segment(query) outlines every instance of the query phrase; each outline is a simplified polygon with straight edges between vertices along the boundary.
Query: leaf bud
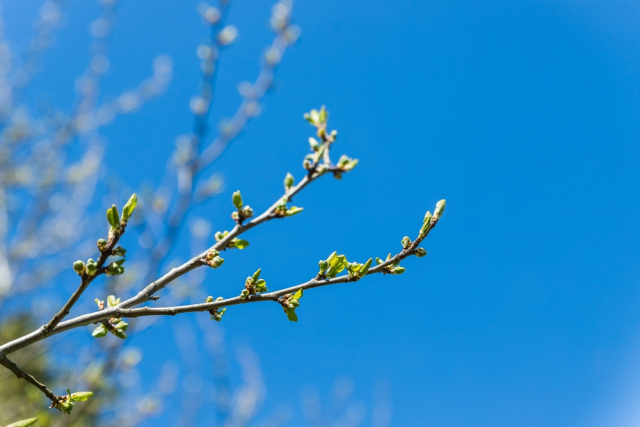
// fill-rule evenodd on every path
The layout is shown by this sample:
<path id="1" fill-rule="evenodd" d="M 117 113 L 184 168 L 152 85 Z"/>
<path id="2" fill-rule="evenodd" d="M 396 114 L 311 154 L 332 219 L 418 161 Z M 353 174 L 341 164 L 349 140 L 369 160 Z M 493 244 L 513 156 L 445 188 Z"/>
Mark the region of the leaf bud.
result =
<path id="1" fill-rule="evenodd" d="M 287 191 L 293 186 L 294 182 L 294 177 L 290 174 L 292 173 L 287 173 L 287 174 L 284 180 L 284 184 L 285 188 Z"/>
<path id="2" fill-rule="evenodd" d="M 402 239 L 401 243 L 404 249 L 407 249 L 411 244 L 412 243 L 410 238 L 407 236 L 406 236 Z"/>
<path id="3" fill-rule="evenodd" d="M 85 273 L 85 265 L 83 261 L 79 260 L 73 263 L 73 268 L 76 273 L 81 276 Z"/>
<path id="4" fill-rule="evenodd" d="M 209 266 L 214 269 L 219 267 L 224 263 L 224 259 L 217 256 L 216 256 L 209 262 Z"/>
<path id="5" fill-rule="evenodd" d="M 241 299 L 246 299 L 249 294 L 249 290 L 245 289 L 243 289 L 240 295 Z"/>
<path id="6" fill-rule="evenodd" d="M 302 208 L 294 206 L 286 210 L 285 215 L 286 216 L 292 216 L 297 214 L 303 211 L 303 208 Z"/>
<path id="7" fill-rule="evenodd" d="M 134 192 L 123 208 L 122 216 L 121 218 L 122 222 L 126 224 L 130 218 L 134 211 L 137 203 L 137 196 Z"/>
<path id="8" fill-rule="evenodd" d="M 444 211 L 445 209 L 446 204 L 446 200 L 445 199 L 439 200 L 436 205 L 436 207 L 434 211 L 434 218 L 439 219 Z"/>
<path id="9" fill-rule="evenodd" d="M 239 190 L 232 194 L 232 201 L 235 207 L 239 210 L 241 210 L 243 206 L 243 202 L 241 194 Z"/>
<path id="10" fill-rule="evenodd" d="M 105 336 L 106 336 L 107 332 L 108 332 L 106 328 L 103 324 L 101 324 L 97 326 L 92 333 L 92 336 L 96 338 L 101 338 Z"/>
<path id="11" fill-rule="evenodd" d="M 396 267 L 395 267 L 391 270 L 391 274 L 398 275 L 403 273 L 407 270 L 404 267 L 398 266 Z"/>
<path id="12" fill-rule="evenodd" d="M 205 300 L 206 303 L 210 303 L 214 301 L 214 300 L 212 296 L 208 296 Z"/>
<path id="13" fill-rule="evenodd" d="M 104 239 L 99 239 L 97 242 L 97 246 L 100 251 L 102 252 L 106 249 L 107 243 L 108 242 Z"/>
<path id="14" fill-rule="evenodd" d="M 417 248 L 415 251 L 415 255 L 418 257 L 423 257 L 427 255 L 427 251 L 423 248 Z"/>
<path id="15" fill-rule="evenodd" d="M 118 246 L 112 251 L 112 255 L 115 256 L 120 256 L 124 257 L 126 254 L 127 250 L 120 246 Z"/>
<path id="16" fill-rule="evenodd" d="M 314 138 L 313 137 L 309 137 L 309 142 L 311 150 L 315 152 L 316 151 L 319 149 L 319 145 L 318 141 Z"/>
<path id="17" fill-rule="evenodd" d="M 210 261 L 211 260 L 219 255 L 219 252 L 215 249 L 210 249 L 207 251 L 206 258 L 206 259 Z"/>
<path id="18" fill-rule="evenodd" d="M 259 279 L 261 273 L 261 269 L 259 269 L 252 275 L 251 280 L 251 282 L 254 283 Z"/>
<path id="19" fill-rule="evenodd" d="M 253 217 L 253 209 L 248 205 L 243 208 L 242 212 L 245 218 L 248 218 Z"/>

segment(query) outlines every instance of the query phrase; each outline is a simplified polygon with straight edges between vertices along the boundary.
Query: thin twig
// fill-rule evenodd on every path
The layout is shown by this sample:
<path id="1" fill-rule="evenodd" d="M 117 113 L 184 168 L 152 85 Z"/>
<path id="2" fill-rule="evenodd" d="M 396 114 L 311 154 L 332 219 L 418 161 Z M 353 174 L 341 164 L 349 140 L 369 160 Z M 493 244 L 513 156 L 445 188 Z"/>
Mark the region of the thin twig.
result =
<path id="1" fill-rule="evenodd" d="M 56 403 L 63 399 L 63 396 L 59 396 L 54 393 L 41 383 L 34 377 L 23 370 L 5 356 L 0 356 L 0 364 L 7 368 L 12 372 L 19 378 L 23 379 L 35 386 L 39 389 L 51 400 L 54 405 L 58 405 Z"/>

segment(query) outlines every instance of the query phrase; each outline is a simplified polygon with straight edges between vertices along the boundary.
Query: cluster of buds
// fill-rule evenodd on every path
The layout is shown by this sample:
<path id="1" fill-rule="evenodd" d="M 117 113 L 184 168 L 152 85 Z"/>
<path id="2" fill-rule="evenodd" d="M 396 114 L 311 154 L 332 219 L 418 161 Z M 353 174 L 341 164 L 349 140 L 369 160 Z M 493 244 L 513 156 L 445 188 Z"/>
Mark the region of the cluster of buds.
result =
<path id="1" fill-rule="evenodd" d="M 97 326 L 92 333 L 92 336 L 96 338 L 101 338 L 105 336 L 110 332 L 119 338 L 124 339 L 127 337 L 125 333 L 129 324 L 120 318 L 112 318 L 107 321 Z M 113 295 L 109 295 L 107 299 L 107 305 L 109 309 L 120 304 L 121 300 Z M 100 311 L 104 308 L 104 302 L 95 298 L 95 301 Z"/>
<path id="2" fill-rule="evenodd" d="M 127 202 L 123 208 L 122 215 L 119 214 L 116 206 L 114 205 L 109 209 L 108 209 L 106 214 L 108 222 L 110 226 L 109 236 L 110 240 L 115 234 L 120 234 L 122 233 L 135 209 L 137 202 L 137 195 L 134 193 Z"/>
<path id="3" fill-rule="evenodd" d="M 359 279 L 363 277 L 368 274 L 370 267 L 372 263 L 372 258 L 371 258 L 363 264 L 355 262 L 347 263 L 346 269 L 347 269 L 349 276 Z"/>
<path id="4" fill-rule="evenodd" d="M 74 402 L 86 401 L 93 396 L 93 392 L 79 392 L 71 393 L 69 389 L 67 389 L 68 395 L 62 399 L 56 402 L 52 402 L 51 407 L 58 409 L 69 416 L 74 407 Z M 23 424 L 24 425 L 29 425 L 33 423 Z"/>
<path id="5" fill-rule="evenodd" d="M 349 171 L 353 170 L 358 163 L 358 159 L 352 159 L 345 155 L 342 155 L 338 161 L 337 165 L 333 172 L 336 179 L 341 179 L 343 173 L 349 172 Z"/>
<path id="6" fill-rule="evenodd" d="M 435 226 L 442 215 L 445 209 L 447 200 L 443 199 L 437 202 L 433 215 L 432 215 L 430 211 L 427 212 L 423 220 L 423 227 L 422 225 L 419 235 L 421 239 L 428 234 L 429 230 Z"/>
<path id="7" fill-rule="evenodd" d="M 391 274 L 398 275 L 403 273 L 407 270 L 403 267 L 399 266 L 399 261 L 396 262 L 391 264 L 385 267 L 383 271 L 383 274 Z M 376 257 L 376 261 L 377 265 L 383 264 L 385 262 L 390 260 L 391 258 L 391 254 L 388 254 L 388 255 L 385 261 L 384 261 L 378 257 Z"/>
<path id="8" fill-rule="evenodd" d="M 224 263 L 224 259 L 220 257 L 219 258 L 219 253 L 216 249 L 211 249 L 207 251 L 207 252 L 204 263 L 214 269 L 219 267 Z"/>
<path id="9" fill-rule="evenodd" d="M 280 200 L 278 204 L 275 208 L 273 212 L 273 216 L 277 218 L 282 218 L 292 216 L 302 212 L 304 208 L 293 206 L 288 209 L 286 205 L 288 201 L 288 196 L 283 196 Z"/>
<path id="10" fill-rule="evenodd" d="M 244 220 L 253 216 L 253 212 L 252 208 L 248 205 L 243 207 L 243 201 L 241 196 L 240 191 L 235 191 L 232 196 L 232 201 L 237 210 L 230 215 L 235 222 L 241 225 Z"/>
<path id="11" fill-rule="evenodd" d="M 245 285 L 245 289 L 243 289 L 240 296 L 242 299 L 246 299 L 250 295 L 266 292 L 268 291 L 265 280 L 260 278 L 261 269 L 258 269 L 254 274 L 246 279 Z"/>
<path id="12" fill-rule="evenodd" d="M 297 322 L 298 318 L 295 312 L 296 308 L 300 305 L 299 299 L 303 296 L 303 290 L 299 289 L 295 294 L 286 294 L 277 299 L 290 321 Z"/>
<path id="13" fill-rule="evenodd" d="M 337 252 L 334 251 L 326 260 L 319 260 L 319 268 L 320 270 L 318 274 L 319 278 L 333 278 L 345 269 L 349 263 L 344 255 L 337 255 Z"/>
<path id="14" fill-rule="evenodd" d="M 217 307 L 213 309 L 209 310 L 210 316 L 211 314 L 211 319 L 219 322 L 222 318 L 227 309 L 223 307 L 220 311 Z M 214 300 L 213 296 L 208 296 L 205 300 L 205 302 L 209 303 L 221 301 L 223 300 L 223 297 L 219 297 Z"/>
<path id="15" fill-rule="evenodd" d="M 234 238 L 227 244 L 226 248 L 232 249 L 236 248 L 241 250 L 249 246 L 249 242 L 242 239 Z M 214 238 L 218 243 L 228 236 L 229 232 L 225 230 L 225 231 L 221 232 L 219 231 L 214 234 Z"/>
<path id="16" fill-rule="evenodd" d="M 89 258 L 86 263 L 80 260 L 74 262 L 73 267 L 74 271 L 81 277 L 90 276 L 95 276 L 98 271 L 98 266 L 96 262 L 91 258 Z"/>
<path id="17" fill-rule="evenodd" d="M 303 161 L 303 168 L 309 171 L 317 171 L 320 173 L 324 171 L 323 167 L 321 171 L 320 169 L 322 165 L 320 165 L 320 161 L 323 159 L 326 148 L 326 144 L 319 145 L 313 137 L 309 139 L 313 152 L 315 153 L 307 154 Z"/>

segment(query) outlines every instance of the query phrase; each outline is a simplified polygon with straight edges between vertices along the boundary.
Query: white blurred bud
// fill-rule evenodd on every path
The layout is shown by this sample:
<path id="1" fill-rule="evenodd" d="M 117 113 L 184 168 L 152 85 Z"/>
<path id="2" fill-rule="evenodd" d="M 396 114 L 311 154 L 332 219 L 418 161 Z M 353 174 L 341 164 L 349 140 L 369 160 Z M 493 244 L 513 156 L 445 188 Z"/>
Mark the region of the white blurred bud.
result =
<path id="1" fill-rule="evenodd" d="M 109 23 L 103 19 L 96 19 L 90 23 L 89 28 L 89 33 L 92 37 L 99 38 L 105 37 L 109 33 L 110 29 Z"/>
<path id="2" fill-rule="evenodd" d="M 131 91 L 123 94 L 117 99 L 117 103 L 119 108 L 122 113 L 128 113 L 138 108 L 141 104 L 141 100 L 137 93 Z"/>
<path id="3" fill-rule="evenodd" d="M 193 114 L 200 116 L 205 114 L 206 113 L 208 109 L 208 105 L 204 98 L 203 98 L 199 96 L 195 96 L 191 98 L 190 104 L 190 108 Z"/>
<path id="4" fill-rule="evenodd" d="M 218 9 L 214 7 L 211 7 L 207 8 L 203 15 L 203 16 L 207 22 L 211 25 L 213 25 L 217 24 L 220 19 L 220 13 Z"/>
<path id="5" fill-rule="evenodd" d="M 255 92 L 251 83 L 245 81 L 240 83 L 238 87 L 238 91 L 240 95 L 246 98 L 250 98 L 254 96 Z"/>
<path id="6" fill-rule="evenodd" d="M 101 75 L 108 71 L 110 64 L 109 60 L 104 54 L 98 54 L 93 57 L 91 61 L 90 66 L 93 72 L 97 75 Z"/>
<path id="7" fill-rule="evenodd" d="M 301 34 L 301 28 L 298 26 L 294 24 L 295 25 L 290 25 L 284 33 L 284 36 L 288 43 L 291 44 L 295 43 L 300 36 Z"/>
<path id="8" fill-rule="evenodd" d="M 265 59 L 268 65 L 273 66 L 277 65 L 280 61 L 281 59 L 281 55 L 280 51 L 276 48 L 272 47 L 267 50 L 267 51 L 265 55 Z"/>
<path id="9" fill-rule="evenodd" d="M 232 43 L 236 39 L 238 35 L 238 31 L 236 27 L 232 25 L 228 25 L 219 33 L 217 38 L 219 43 L 222 45 L 228 45 Z"/>
<path id="10" fill-rule="evenodd" d="M 248 102 L 244 109 L 245 116 L 246 115 L 250 117 L 254 117 L 260 114 L 260 107 L 258 103 L 256 102 Z"/>

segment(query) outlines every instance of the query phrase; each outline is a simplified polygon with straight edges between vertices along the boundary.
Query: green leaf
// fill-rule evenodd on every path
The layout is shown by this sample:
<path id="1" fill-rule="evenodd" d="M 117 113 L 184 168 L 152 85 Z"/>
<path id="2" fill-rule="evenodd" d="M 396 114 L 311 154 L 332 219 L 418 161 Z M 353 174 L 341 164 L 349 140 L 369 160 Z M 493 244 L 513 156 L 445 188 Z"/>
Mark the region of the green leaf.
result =
<path id="1" fill-rule="evenodd" d="M 328 114 L 324 105 L 323 105 L 320 110 L 319 115 L 319 121 L 322 123 L 327 121 L 328 115 Z"/>
<path id="2" fill-rule="evenodd" d="M 92 336 L 96 338 L 101 338 L 107 335 L 107 328 L 102 324 L 100 324 L 100 325 L 96 327 L 92 333 Z"/>
<path id="3" fill-rule="evenodd" d="M 298 318 L 295 312 L 295 309 L 293 308 L 287 308 L 286 312 L 287 316 L 290 321 L 297 322 L 298 320 Z"/>
<path id="4" fill-rule="evenodd" d="M 76 392 L 71 394 L 71 400 L 76 402 L 85 401 L 89 398 L 93 396 L 93 392 L 87 391 L 85 392 Z"/>
<path id="5" fill-rule="evenodd" d="M 314 109 L 312 109 L 309 114 L 313 124 L 318 124 L 320 120 L 320 115 L 318 111 Z"/>
<path id="6" fill-rule="evenodd" d="M 242 250 L 243 249 L 249 246 L 249 242 L 245 240 L 239 239 L 234 239 L 233 244 L 234 242 L 235 247 Z"/>
<path id="7" fill-rule="evenodd" d="M 326 274 L 327 276 L 332 278 L 345 269 L 347 265 L 347 258 L 343 255 L 337 255 L 330 261 L 330 265 L 329 269 Z"/>
<path id="8" fill-rule="evenodd" d="M 243 202 L 241 194 L 239 190 L 232 194 L 232 201 L 235 207 L 239 210 L 241 210 L 243 206 Z"/>
<path id="9" fill-rule="evenodd" d="M 38 419 L 36 418 L 31 418 L 27 419 L 24 419 L 13 423 L 6 426 L 7 427 L 24 427 L 29 426 L 35 423 Z"/>
<path id="10" fill-rule="evenodd" d="M 130 198 L 123 208 L 122 217 L 121 216 L 122 222 L 126 223 L 130 218 L 134 211 L 137 204 L 137 195 L 134 193 Z"/>
<path id="11" fill-rule="evenodd" d="M 112 332 L 113 334 L 114 335 L 121 339 L 126 339 L 127 337 L 127 336 L 123 331 L 116 329 L 116 331 Z"/>
<path id="12" fill-rule="evenodd" d="M 294 299 L 299 300 L 303 295 L 303 289 L 299 289 L 292 297 L 292 299 Z"/>

